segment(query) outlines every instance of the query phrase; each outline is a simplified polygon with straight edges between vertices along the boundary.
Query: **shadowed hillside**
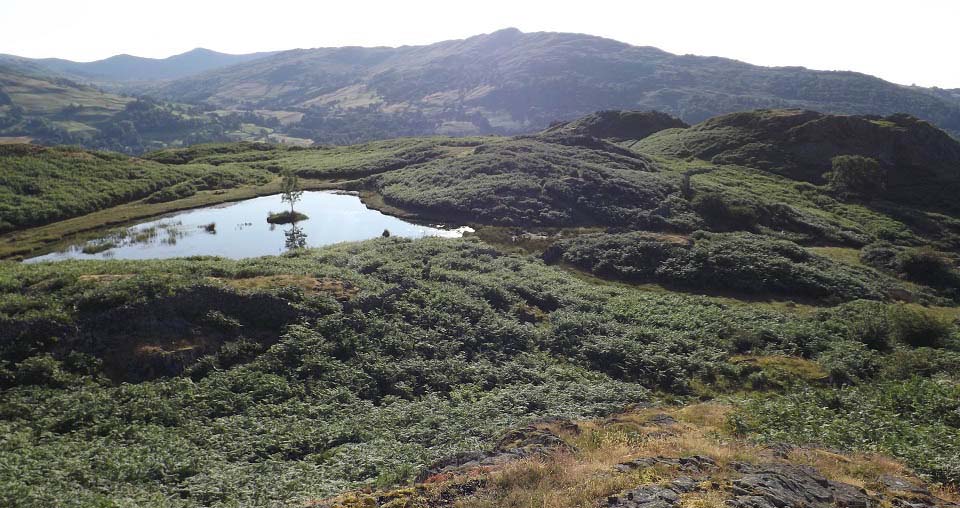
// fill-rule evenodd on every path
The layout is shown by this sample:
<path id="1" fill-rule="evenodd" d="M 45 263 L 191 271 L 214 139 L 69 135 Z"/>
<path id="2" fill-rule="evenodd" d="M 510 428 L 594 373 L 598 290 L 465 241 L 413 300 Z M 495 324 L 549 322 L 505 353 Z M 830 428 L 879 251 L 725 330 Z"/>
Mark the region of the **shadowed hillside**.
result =
<path id="1" fill-rule="evenodd" d="M 694 157 L 718 164 L 737 164 L 761 169 L 803 181 L 823 183 L 832 167 L 834 157 L 854 155 L 876 160 L 884 174 L 888 198 L 931 204 L 937 207 L 953 209 L 960 179 L 960 142 L 934 126 L 907 115 L 875 116 L 840 116 L 800 110 L 768 110 L 732 114 L 714 118 L 683 130 L 662 131 L 641 141 L 635 146 L 636 150 L 678 157 Z"/>

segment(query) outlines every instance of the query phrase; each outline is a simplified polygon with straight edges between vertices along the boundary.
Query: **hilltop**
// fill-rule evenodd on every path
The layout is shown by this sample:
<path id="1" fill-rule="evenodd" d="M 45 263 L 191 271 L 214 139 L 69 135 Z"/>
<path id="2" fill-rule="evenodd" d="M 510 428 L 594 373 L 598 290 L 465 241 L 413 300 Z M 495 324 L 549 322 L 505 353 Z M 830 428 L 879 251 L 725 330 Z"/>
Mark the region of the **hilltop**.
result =
<path id="1" fill-rule="evenodd" d="M 930 205 L 935 208 L 952 209 L 955 205 L 960 163 L 960 142 L 939 129 L 908 115 L 874 116 L 839 116 L 801 110 L 769 110 L 731 114 L 708 120 L 687 129 L 663 130 L 639 142 L 635 149 L 649 153 L 709 160 L 717 164 L 738 164 L 781 174 L 795 180 L 821 184 L 832 167 L 832 160 L 838 156 L 858 155 L 877 161 L 885 178 L 886 198 Z"/>

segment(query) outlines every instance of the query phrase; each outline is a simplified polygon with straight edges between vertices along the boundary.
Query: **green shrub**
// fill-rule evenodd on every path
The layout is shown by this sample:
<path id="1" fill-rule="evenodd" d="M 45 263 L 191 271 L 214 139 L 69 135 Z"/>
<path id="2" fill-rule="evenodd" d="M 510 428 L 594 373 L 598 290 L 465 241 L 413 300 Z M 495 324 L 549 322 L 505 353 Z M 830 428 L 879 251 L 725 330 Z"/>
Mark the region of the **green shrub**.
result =
<path id="1" fill-rule="evenodd" d="M 892 338 L 898 342 L 914 347 L 941 347 L 951 335 L 951 324 L 931 313 L 922 309 L 906 305 L 899 305 L 891 308 L 889 316 L 892 334 Z"/>
<path id="2" fill-rule="evenodd" d="M 146 201 L 150 203 L 156 203 L 167 202 L 192 196 L 196 194 L 197 190 L 193 184 L 186 182 L 183 183 L 164 188 L 154 193 L 147 197 Z"/>
<path id="3" fill-rule="evenodd" d="M 834 344 L 818 358 L 818 362 L 828 373 L 833 384 L 840 385 L 853 384 L 874 378 L 880 372 L 880 363 L 877 353 L 868 348 L 863 344 L 858 342 L 842 341 Z"/>
<path id="4" fill-rule="evenodd" d="M 849 339 L 859 342 L 876 351 L 888 351 L 891 347 L 892 326 L 888 308 L 881 305 L 859 305 L 854 314 L 846 319 Z"/>
<path id="5" fill-rule="evenodd" d="M 896 351 L 884 358 L 882 362 L 881 377 L 887 379 L 902 380 L 909 379 L 916 376 L 927 377 L 942 375 L 952 376 L 959 381 L 957 367 L 960 363 L 960 352 L 922 347 L 915 349 Z"/>
<path id="6" fill-rule="evenodd" d="M 860 260 L 867 265 L 882 269 L 894 271 L 898 271 L 899 268 L 897 259 L 902 249 L 886 241 L 882 241 L 869 244 L 862 248 L 860 254 Z"/>
<path id="7" fill-rule="evenodd" d="M 957 300 L 960 296 L 960 273 L 946 254 L 929 247 L 911 248 L 893 245 L 886 242 L 879 242 L 865 247 L 861 254 L 861 259 L 865 264 L 894 273 L 900 277 L 913 282 L 925 285 L 936 290 L 943 295 Z"/>
<path id="8" fill-rule="evenodd" d="M 17 364 L 14 375 L 17 383 L 23 385 L 34 385 L 54 387 L 57 388 L 66 386 L 71 379 L 69 375 L 63 371 L 61 363 L 50 355 L 42 355 L 29 358 Z"/>
<path id="9" fill-rule="evenodd" d="M 827 300 L 884 299 L 883 291 L 890 283 L 889 279 L 871 270 L 840 263 L 811 253 L 794 243 L 749 233 L 710 233 L 699 231 L 692 234 L 688 243 L 646 233 L 590 234 L 555 243 L 544 255 L 549 260 L 559 259 L 601 276 L 634 281 L 651 281 L 677 287 L 762 294 L 774 294 Z"/>
<path id="10" fill-rule="evenodd" d="M 842 196 L 854 196 L 868 199 L 878 197 L 886 188 L 886 173 L 875 159 L 853 155 L 842 155 L 831 158 L 832 169 L 825 176 L 831 189 Z"/>
<path id="11" fill-rule="evenodd" d="M 731 427 L 741 434 L 763 442 L 784 442 L 805 445 L 811 444 L 856 451 L 885 453 L 901 459 L 914 470 L 932 480 L 955 484 L 960 483 L 960 402 L 960 385 L 913 377 L 907 381 L 892 381 L 854 387 L 827 389 L 799 388 L 784 394 L 750 398 L 741 402 L 729 421 Z"/>
<path id="12" fill-rule="evenodd" d="M 753 203 L 733 200 L 721 194 L 715 193 L 697 194 L 691 202 L 691 207 L 699 213 L 707 223 L 716 228 L 723 230 L 753 230 L 761 221 L 762 211 L 757 209 Z"/>
<path id="13" fill-rule="evenodd" d="M 953 265 L 943 254 L 929 247 L 906 249 L 897 254 L 895 262 L 898 269 L 909 280 L 937 288 L 949 290 L 955 293 L 960 291 L 960 274 Z"/>

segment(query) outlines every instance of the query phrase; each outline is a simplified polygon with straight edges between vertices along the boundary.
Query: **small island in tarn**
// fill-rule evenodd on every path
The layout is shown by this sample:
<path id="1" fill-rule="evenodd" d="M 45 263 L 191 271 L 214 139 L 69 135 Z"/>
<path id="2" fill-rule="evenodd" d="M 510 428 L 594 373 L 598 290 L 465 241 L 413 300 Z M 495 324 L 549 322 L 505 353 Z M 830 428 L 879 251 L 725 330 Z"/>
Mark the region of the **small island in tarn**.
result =
<path id="1" fill-rule="evenodd" d="M 294 204 L 301 199 L 303 191 L 300 187 L 298 178 L 295 172 L 291 168 L 286 168 L 281 173 L 282 178 L 281 189 L 282 201 L 290 204 L 290 210 L 282 212 L 268 214 L 267 222 L 273 224 L 287 224 L 291 223 L 295 224 L 300 221 L 309 219 L 307 215 L 294 211 Z"/>
<path id="2" fill-rule="evenodd" d="M 305 220 L 309 218 L 307 215 L 293 211 L 282 211 L 284 212 L 270 213 L 267 218 L 267 222 L 273 224 L 285 224 L 294 223 Z"/>

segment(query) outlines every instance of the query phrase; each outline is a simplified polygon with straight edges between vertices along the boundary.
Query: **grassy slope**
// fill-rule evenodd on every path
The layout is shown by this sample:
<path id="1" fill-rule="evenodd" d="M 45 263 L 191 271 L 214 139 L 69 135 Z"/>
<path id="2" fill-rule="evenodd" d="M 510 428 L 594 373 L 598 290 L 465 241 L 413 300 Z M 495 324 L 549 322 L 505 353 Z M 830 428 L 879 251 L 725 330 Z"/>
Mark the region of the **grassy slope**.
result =
<path id="1" fill-rule="evenodd" d="M 73 144 L 91 148 L 108 149 L 130 153 L 140 153 L 153 148 L 215 140 L 246 140 L 262 138 L 265 132 L 271 140 L 282 139 L 268 128 L 239 121 L 229 115 L 217 116 L 187 105 L 136 99 L 107 92 L 48 74 L 37 68 L 15 68 L 0 62 L 0 133 L 4 138 L 23 137 L 44 145 Z M 256 115 L 246 115 L 245 122 L 269 123 Z M 313 141 L 284 136 L 292 144 L 311 144 Z"/>

